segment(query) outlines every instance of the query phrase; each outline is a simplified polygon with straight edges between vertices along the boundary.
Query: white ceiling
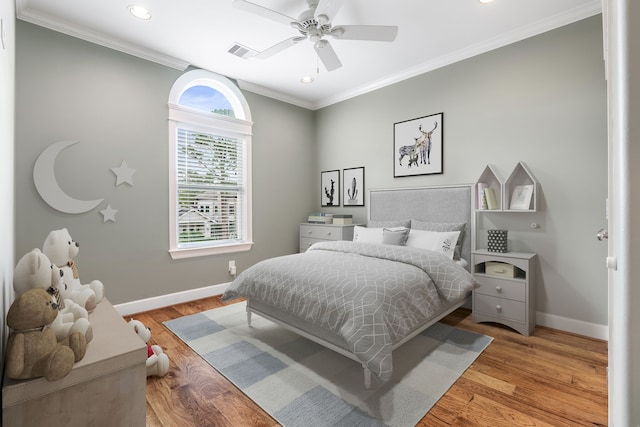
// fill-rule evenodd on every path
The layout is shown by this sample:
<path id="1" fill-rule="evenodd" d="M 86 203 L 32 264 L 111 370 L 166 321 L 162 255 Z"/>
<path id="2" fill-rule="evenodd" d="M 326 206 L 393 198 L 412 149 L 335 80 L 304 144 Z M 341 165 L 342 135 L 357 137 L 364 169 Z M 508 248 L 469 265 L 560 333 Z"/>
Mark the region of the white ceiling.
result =
<path id="1" fill-rule="evenodd" d="M 268 59 L 243 59 L 226 52 L 235 42 L 261 52 L 278 42 L 300 34 L 292 27 L 234 8 L 230 0 L 16 0 L 17 18 L 182 70 L 190 65 L 209 70 L 237 80 L 242 88 L 311 109 L 317 109 L 369 91 L 600 13 L 602 0 L 497 0 L 489 4 L 482 4 L 477 0 L 348 0 L 332 20 L 334 25 L 397 25 L 399 29 L 394 43 L 329 39 L 343 66 L 335 71 L 327 72 L 317 58 L 311 41 L 304 41 Z M 308 7 L 305 0 L 250 0 L 255 3 L 295 18 Z M 128 6 L 133 3 L 148 7 L 154 16 L 148 21 L 138 20 L 129 13 Z M 301 84 L 300 77 L 311 74 L 316 80 L 311 84 Z"/>

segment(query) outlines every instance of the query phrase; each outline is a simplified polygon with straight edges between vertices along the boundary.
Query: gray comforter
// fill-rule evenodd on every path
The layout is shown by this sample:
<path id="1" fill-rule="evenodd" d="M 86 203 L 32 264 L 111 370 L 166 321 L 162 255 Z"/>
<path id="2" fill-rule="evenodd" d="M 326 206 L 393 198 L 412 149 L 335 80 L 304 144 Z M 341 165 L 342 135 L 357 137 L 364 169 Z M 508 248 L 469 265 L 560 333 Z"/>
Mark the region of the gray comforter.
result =
<path id="1" fill-rule="evenodd" d="M 346 241 L 316 243 L 304 253 L 277 257 L 260 262 L 238 275 L 223 296 L 223 301 L 241 297 L 256 300 L 332 331 L 346 341 L 349 350 L 380 380 L 385 381 L 390 378 L 392 370 L 392 347 L 441 311 L 464 298 L 473 287 L 472 274 L 439 253 L 400 246 L 367 244 Z"/>

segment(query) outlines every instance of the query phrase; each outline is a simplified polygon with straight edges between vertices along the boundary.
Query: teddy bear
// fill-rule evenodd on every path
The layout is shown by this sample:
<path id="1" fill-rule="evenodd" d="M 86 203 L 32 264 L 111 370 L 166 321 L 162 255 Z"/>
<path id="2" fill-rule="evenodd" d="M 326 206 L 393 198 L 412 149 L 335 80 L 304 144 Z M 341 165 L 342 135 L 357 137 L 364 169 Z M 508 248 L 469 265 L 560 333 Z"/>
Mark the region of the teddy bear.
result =
<path id="1" fill-rule="evenodd" d="M 169 359 L 160 346 L 156 345 L 149 345 L 148 343 L 151 337 L 151 333 L 150 328 L 148 328 L 140 321 L 133 319 L 131 319 L 128 324 L 132 329 L 147 345 L 148 357 L 146 363 L 146 376 L 156 376 L 163 377 L 169 372 Z"/>
<path id="2" fill-rule="evenodd" d="M 73 332 L 63 342 L 58 342 L 54 330 L 48 327 L 59 314 L 57 305 L 45 290 L 37 288 L 28 290 L 17 297 L 11 305 L 7 314 L 7 324 L 12 330 L 7 343 L 5 371 L 8 377 L 14 379 L 24 379 L 42 377 L 49 381 L 56 381 L 66 376 L 71 370 L 75 362 L 80 361 L 84 357 L 87 345 L 84 335 L 79 332 Z"/>
<path id="3" fill-rule="evenodd" d="M 98 280 L 94 280 L 87 284 L 83 284 L 80 280 L 77 265 L 73 260 L 79 254 L 79 246 L 78 242 L 74 241 L 66 228 L 51 231 L 45 240 L 42 251 L 49 259 L 63 271 L 66 288 L 65 298 L 71 299 L 83 307 L 90 312 L 94 310 L 97 304 L 101 301 L 104 296 L 104 286 L 102 282 Z"/>
<path id="4" fill-rule="evenodd" d="M 50 326 L 54 332 L 58 341 L 62 341 L 74 332 L 81 332 L 89 343 L 93 337 L 93 329 L 88 318 L 88 312 L 70 299 L 64 299 L 60 292 L 59 287 L 64 285 L 62 279 L 63 272 L 55 265 L 39 249 L 35 248 L 23 256 L 18 262 L 14 270 L 13 287 L 18 296 L 31 289 L 42 289 L 46 291 L 58 308 L 58 314 Z"/>

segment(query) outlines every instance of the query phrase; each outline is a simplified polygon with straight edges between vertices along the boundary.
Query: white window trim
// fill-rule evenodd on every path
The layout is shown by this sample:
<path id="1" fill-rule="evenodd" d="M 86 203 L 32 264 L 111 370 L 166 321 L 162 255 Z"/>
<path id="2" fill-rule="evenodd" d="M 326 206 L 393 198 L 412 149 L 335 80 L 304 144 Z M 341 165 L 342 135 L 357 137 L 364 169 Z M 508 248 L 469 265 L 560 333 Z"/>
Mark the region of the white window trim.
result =
<path id="1" fill-rule="evenodd" d="M 186 73 L 177 79 L 172 88 L 168 99 L 169 113 L 169 160 L 170 166 L 169 181 L 170 201 L 169 205 L 170 235 L 170 243 L 169 252 L 173 260 L 245 251 L 251 250 L 253 244 L 252 233 L 251 147 L 252 125 L 250 110 L 247 102 L 239 88 L 227 78 L 205 70 L 194 70 Z M 210 132 L 213 128 L 217 133 L 240 138 L 246 142 L 245 187 L 244 201 L 246 208 L 245 222 L 244 226 L 246 231 L 244 241 L 240 242 L 213 244 L 207 243 L 182 248 L 178 246 L 177 202 L 177 142 L 176 138 L 177 128 L 182 123 L 188 124 L 190 128 L 198 128 Z M 229 101 L 237 117 L 228 117 L 210 114 L 199 110 L 179 105 L 180 96 L 189 88 L 198 85 L 202 85 L 212 87 L 224 95 Z"/>

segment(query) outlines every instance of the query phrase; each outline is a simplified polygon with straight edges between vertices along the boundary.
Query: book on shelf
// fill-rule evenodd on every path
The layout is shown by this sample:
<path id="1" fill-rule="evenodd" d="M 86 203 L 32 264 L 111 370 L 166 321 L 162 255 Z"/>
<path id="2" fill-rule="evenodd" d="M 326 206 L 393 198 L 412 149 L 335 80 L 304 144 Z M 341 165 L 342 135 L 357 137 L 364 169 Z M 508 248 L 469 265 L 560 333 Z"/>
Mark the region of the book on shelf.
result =
<path id="1" fill-rule="evenodd" d="M 487 185 L 483 183 L 478 183 L 477 186 L 477 205 L 478 203 L 477 209 L 482 210 L 486 210 L 487 208 L 487 204 L 486 197 L 484 191 L 487 187 Z"/>
<path id="2" fill-rule="evenodd" d="M 486 199 L 486 201 L 487 209 L 492 210 L 498 209 L 498 204 L 496 198 L 495 192 L 494 192 L 493 188 L 488 187 L 484 189 L 484 195 Z"/>
<path id="3" fill-rule="evenodd" d="M 350 214 L 333 214 L 333 218 L 352 218 L 352 215 Z"/>

